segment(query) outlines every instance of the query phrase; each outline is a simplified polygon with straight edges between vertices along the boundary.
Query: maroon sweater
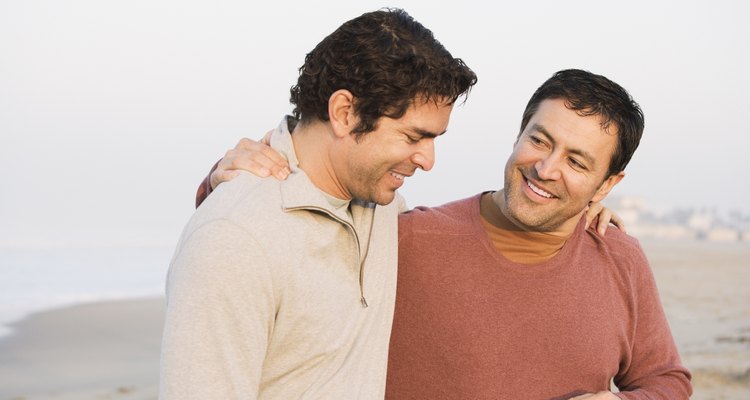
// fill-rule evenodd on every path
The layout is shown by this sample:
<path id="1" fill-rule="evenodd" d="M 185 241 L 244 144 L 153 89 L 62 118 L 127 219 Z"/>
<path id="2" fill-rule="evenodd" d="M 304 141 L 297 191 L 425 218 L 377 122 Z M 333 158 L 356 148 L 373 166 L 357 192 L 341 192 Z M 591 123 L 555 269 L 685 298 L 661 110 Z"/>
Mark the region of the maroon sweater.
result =
<path id="1" fill-rule="evenodd" d="M 434 208 L 419 208 L 399 217 L 399 268 L 395 315 L 390 348 L 386 399 L 565 399 L 582 393 L 609 390 L 611 377 L 626 399 L 687 399 L 691 392 L 690 373 L 682 366 L 664 314 L 647 260 L 636 240 L 613 228 L 602 238 L 581 223 L 559 253 L 547 262 L 533 265 L 516 264 L 498 253 L 482 227 L 479 209 L 480 195 Z"/>

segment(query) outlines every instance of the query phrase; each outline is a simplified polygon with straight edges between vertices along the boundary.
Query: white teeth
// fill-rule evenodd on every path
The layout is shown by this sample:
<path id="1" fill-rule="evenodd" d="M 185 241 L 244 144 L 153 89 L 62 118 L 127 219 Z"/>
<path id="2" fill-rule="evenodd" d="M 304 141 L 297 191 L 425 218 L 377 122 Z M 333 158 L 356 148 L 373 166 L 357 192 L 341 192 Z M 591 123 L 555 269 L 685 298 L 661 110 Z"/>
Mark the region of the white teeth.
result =
<path id="1" fill-rule="evenodd" d="M 554 197 L 553 195 L 535 186 L 534 184 L 527 180 L 527 183 L 530 188 L 537 194 L 541 196 L 546 198 L 550 198 Z"/>
<path id="2" fill-rule="evenodd" d="M 394 172 L 389 172 L 392 176 L 399 180 L 404 180 L 405 176 L 405 175 L 398 174 Z"/>

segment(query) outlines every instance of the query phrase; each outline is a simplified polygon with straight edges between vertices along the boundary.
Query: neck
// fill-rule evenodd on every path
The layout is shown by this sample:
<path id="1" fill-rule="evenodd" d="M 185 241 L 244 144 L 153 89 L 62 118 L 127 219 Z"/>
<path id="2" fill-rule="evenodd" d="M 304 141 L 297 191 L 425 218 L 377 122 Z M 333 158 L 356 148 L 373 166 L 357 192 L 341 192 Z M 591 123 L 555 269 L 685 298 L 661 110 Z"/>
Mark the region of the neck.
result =
<path id="1" fill-rule="evenodd" d="M 329 195 L 342 200 L 350 200 L 351 196 L 341 184 L 335 172 L 334 163 L 331 157 L 335 139 L 334 135 L 328 123 L 316 121 L 297 125 L 292 136 L 295 151 L 299 164 L 299 168 L 305 172 L 316 187 Z"/>
<path id="2" fill-rule="evenodd" d="M 557 255 L 564 246 L 568 237 L 560 236 L 546 232 L 539 232 L 522 229 L 503 213 L 493 198 L 494 193 L 488 193 L 481 197 L 480 210 L 482 218 L 482 224 L 489 238 L 498 252 L 508 259 L 516 263 L 528 265 L 542 263 Z"/>

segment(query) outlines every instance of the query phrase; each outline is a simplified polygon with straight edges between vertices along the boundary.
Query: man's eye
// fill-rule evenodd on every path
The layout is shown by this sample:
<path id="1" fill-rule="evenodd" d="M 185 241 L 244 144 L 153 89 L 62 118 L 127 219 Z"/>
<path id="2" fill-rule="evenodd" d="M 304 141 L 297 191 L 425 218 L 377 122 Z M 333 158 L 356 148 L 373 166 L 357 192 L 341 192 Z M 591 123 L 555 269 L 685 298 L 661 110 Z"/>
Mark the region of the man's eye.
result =
<path id="1" fill-rule="evenodd" d="M 420 141 L 421 139 L 421 137 L 417 138 L 411 137 L 413 136 L 406 135 L 407 140 L 410 144 L 414 144 Z"/>
<path id="2" fill-rule="evenodd" d="M 580 170 L 587 170 L 586 166 L 577 160 L 573 158 L 570 158 L 570 162 L 573 167 Z"/>

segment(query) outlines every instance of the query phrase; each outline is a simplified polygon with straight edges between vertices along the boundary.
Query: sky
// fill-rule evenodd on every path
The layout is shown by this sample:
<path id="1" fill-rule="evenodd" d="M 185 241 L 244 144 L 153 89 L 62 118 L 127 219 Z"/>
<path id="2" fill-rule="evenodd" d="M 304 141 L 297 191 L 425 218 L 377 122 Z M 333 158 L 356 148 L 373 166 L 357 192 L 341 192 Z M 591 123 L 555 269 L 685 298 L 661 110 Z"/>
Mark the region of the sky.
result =
<path id="1" fill-rule="evenodd" d="M 643 107 L 647 126 L 639 148 L 612 195 L 641 197 L 652 208 L 689 207 L 750 213 L 750 134 L 746 120 L 750 109 L 750 5 L 744 1 L 600 2 L 433 2 L 312 1 L 296 2 L 204 1 L 0 0 L 0 243 L 0 247 L 143 245 L 173 245 L 193 211 L 195 188 L 214 163 L 243 136 L 258 138 L 291 110 L 287 97 L 306 53 L 344 21 L 384 6 L 401 7 L 429 28 L 454 56 L 462 58 L 480 78 L 465 104 L 455 108 L 447 134 L 436 141 L 436 167 L 409 179 L 401 191 L 410 205 L 435 205 L 502 187 L 502 171 L 519 128 L 522 111 L 532 92 L 558 69 L 579 68 L 607 76 L 625 87 Z"/>

